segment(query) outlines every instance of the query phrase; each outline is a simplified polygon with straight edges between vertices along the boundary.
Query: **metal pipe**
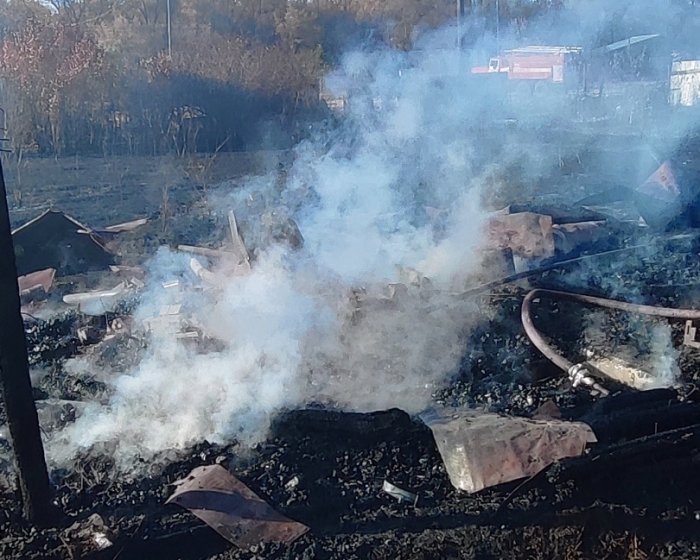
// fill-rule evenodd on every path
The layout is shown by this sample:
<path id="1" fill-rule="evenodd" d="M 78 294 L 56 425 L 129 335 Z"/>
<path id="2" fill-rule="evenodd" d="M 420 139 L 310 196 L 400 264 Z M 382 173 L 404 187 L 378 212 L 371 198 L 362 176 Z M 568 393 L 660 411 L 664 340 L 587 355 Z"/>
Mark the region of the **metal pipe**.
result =
<path id="1" fill-rule="evenodd" d="M 552 348 L 535 326 L 532 319 L 531 310 L 531 303 L 540 290 L 533 290 L 526 295 L 523 301 L 521 309 L 521 320 L 525 331 L 528 337 L 535 347 L 548 359 L 561 369 L 567 372 L 575 365 Z"/>

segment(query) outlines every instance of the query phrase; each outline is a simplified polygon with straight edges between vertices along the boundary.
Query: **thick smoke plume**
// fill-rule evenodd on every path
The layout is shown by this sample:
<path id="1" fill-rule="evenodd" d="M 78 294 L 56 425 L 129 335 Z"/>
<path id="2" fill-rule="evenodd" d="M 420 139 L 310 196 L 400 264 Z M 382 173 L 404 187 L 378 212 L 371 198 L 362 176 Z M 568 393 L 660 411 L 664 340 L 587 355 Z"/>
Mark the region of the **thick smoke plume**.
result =
<path id="1" fill-rule="evenodd" d="M 570 108 L 561 96 L 502 97 L 493 81 L 474 82 L 468 74 L 470 64 L 483 64 L 495 51 L 495 38 L 486 36 L 473 46 L 472 57 L 454 50 L 455 29 L 446 29 L 419 42 L 414 52 L 354 52 L 345 57 L 340 67 L 326 78 L 326 86 L 349 99 L 349 113 L 340 125 L 320 131 L 295 149 L 294 162 L 282 186 L 274 176 L 250 178 L 245 184 L 219 188 L 211 206 L 235 211 L 254 258 L 250 274 L 230 276 L 225 262 L 212 272 L 225 280 L 221 289 L 201 289 L 191 271 L 188 257 L 163 249 L 150 264 L 151 280 L 136 319 L 151 317 L 174 296 L 162 284 L 178 278 L 177 298 L 207 334 L 221 342 L 216 351 L 200 353 L 169 336 L 154 339 L 139 366 L 113 380 L 113 395 L 107 405 L 94 405 L 48 444 L 50 457 L 57 463 L 92 445 L 105 442 L 115 445 L 121 465 L 128 469 L 132 459 L 203 440 L 255 442 L 263 439 L 275 414 L 286 408 L 318 403 L 356 411 L 398 407 L 416 413 L 429 403 L 431 393 L 457 370 L 469 332 L 478 319 L 473 304 L 452 296 L 480 275 L 486 205 L 503 178 L 502 171 L 517 163 L 520 183 L 539 176 L 558 164 L 562 148 L 540 150 L 504 125 L 510 119 L 546 127 Z M 593 8 L 582 15 L 577 7 L 579 26 L 571 38 L 571 13 L 531 31 L 535 37 L 593 43 L 598 32 Z M 265 235 L 265 221 L 281 224 L 294 218 L 305 241 L 302 248 L 292 248 L 283 236 Z M 500 42 L 518 44 L 516 37 L 501 33 Z"/>
<path id="2" fill-rule="evenodd" d="M 272 178 L 256 177 L 211 201 L 217 208 L 234 209 L 254 256 L 251 273 L 233 277 L 213 268 L 225 281 L 222 289 L 200 290 L 191 272 L 189 258 L 163 249 L 150 264 L 151 281 L 136 320 L 155 315 L 161 306 L 174 302 L 162 283 L 178 278 L 177 298 L 206 333 L 224 345 L 213 352 L 200 353 L 169 336 L 154 339 L 138 367 L 113 381 L 114 393 L 107 405 L 93 407 L 48 445 L 56 461 L 94 443 L 113 442 L 125 467 L 132 457 L 185 446 L 199 440 L 256 442 L 263 438 L 273 416 L 282 409 L 318 403 L 354 410 L 370 410 L 396 406 L 415 413 L 427 405 L 432 392 L 456 371 L 475 315 L 471 305 L 453 297 L 479 269 L 484 214 L 480 202 L 480 178 L 471 171 L 471 140 L 463 132 L 476 116 L 468 103 L 447 103 L 461 96 L 467 85 L 457 77 L 447 86 L 437 82 L 430 69 L 454 62 L 455 52 L 429 54 L 409 65 L 407 55 L 389 51 L 376 54 L 357 53 L 348 56 L 331 80 L 350 97 L 350 115 L 342 126 L 299 145 L 283 189 Z M 294 217 L 305 240 L 302 249 L 260 234 L 266 219 L 281 220 Z M 440 209 L 439 226 L 426 208 Z"/>

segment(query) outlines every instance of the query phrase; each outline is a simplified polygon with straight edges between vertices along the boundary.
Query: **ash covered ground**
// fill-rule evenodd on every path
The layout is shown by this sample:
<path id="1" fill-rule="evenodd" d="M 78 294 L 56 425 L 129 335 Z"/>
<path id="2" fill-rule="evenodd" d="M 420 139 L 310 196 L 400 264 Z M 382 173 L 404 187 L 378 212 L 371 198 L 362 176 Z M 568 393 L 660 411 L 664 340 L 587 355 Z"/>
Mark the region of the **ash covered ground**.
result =
<path id="1" fill-rule="evenodd" d="M 211 444 L 204 441 L 177 452 L 165 452 L 143 460 L 137 473 L 128 477 L 116 471 L 109 447 L 97 446 L 75 458 L 67 468 L 52 470 L 57 502 L 67 516 L 64 527 L 37 531 L 20 519 L 19 495 L 6 474 L 2 492 L 2 558 L 67 558 L 71 554 L 64 538 L 65 526 L 97 512 L 114 533 L 115 547 L 92 556 L 103 558 L 569 558 L 697 558 L 700 496 L 696 482 L 700 404 L 696 404 L 700 352 L 684 347 L 677 357 L 682 387 L 645 393 L 614 386 L 612 396 L 602 399 L 572 389 L 569 381 L 533 348 L 523 333 L 519 318 L 521 300 L 529 285 L 608 295 L 612 284 L 619 294 L 653 303 L 681 307 L 693 303 L 700 278 L 698 246 L 692 238 L 668 243 L 653 236 L 627 240 L 659 243 L 659 251 L 630 252 L 623 261 L 605 256 L 555 269 L 478 295 L 479 325 L 470 335 L 459 371 L 431 398 L 435 404 L 476 407 L 529 417 L 541 404 L 553 399 L 568 419 L 583 419 L 593 427 L 600 442 L 584 457 L 561 462 L 530 480 L 513 482 L 468 496 L 451 485 L 431 433 L 419 420 L 397 409 L 363 415 L 318 407 L 279 412 L 266 439 L 250 448 L 235 443 Z M 174 483 L 196 466 L 222 463 L 280 512 L 311 527 L 311 531 L 290 546 L 263 544 L 242 551 L 234 548 L 184 510 L 164 503 Z M 35 388 L 38 397 L 77 401 L 106 400 L 111 389 L 99 379 L 99 366 L 126 369 L 138 350 L 128 338 L 93 347 L 95 370 L 78 375 L 64 372 L 65 361 L 79 352 L 74 332 L 86 320 L 73 312 L 42 323 L 29 336 L 30 360 L 43 371 Z M 591 324 L 604 335 L 592 342 L 611 352 L 628 345 L 650 326 L 621 313 L 605 313 L 572 303 L 545 302 L 538 309 L 538 324 L 566 355 L 576 356 L 587 343 Z M 417 505 L 398 503 L 380 490 L 384 479 L 418 494 Z M 671 323 L 672 347 L 682 349 L 683 323 Z M 70 410 L 65 410 L 59 421 L 71 422 Z"/>
<path id="2" fill-rule="evenodd" d="M 397 409 L 365 415 L 320 409 L 291 411 L 279 415 L 268 438 L 251 449 L 202 442 L 172 458 L 165 454 L 151 459 L 140 475 L 127 479 L 115 476 L 108 449 L 97 448 L 75 460 L 70 469 L 52 472 L 57 501 L 71 522 L 97 512 L 119 536 L 117 549 L 102 557 L 139 558 L 588 558 L 697 558 L 698 493 L 694 480 L 698 453 L 697 432 L 691 431 L 654 439 L 653 434 L 700 421 L 700 405 L 693 404 L 700 355 L 694 350 L 683 350 L 679 360 L 685 389 L 643 393 L 625 390 L 599 401 L 577 391 L 528 344 L 517 318 L 523 291 L 514 287 L 482 296 L 483 326 L 472 335 L 460 374 L 444 389 L 435 394 L 435 403 L 482 407 L 527 417 L 548 398 L 555 401 L 567 417 L 587 420 L 601 441 L 588 456 L 556 465 L 530 481 L 510 483 L 469 496 L 452 488 L 431 434 L 421 422 Z M 310 526 L 312 531 L 290 546 L 264 545 L 248 550 L 235 550 L 188 513 L 162 504 L 171 491 L 169 484 L 187 475 L 194 466 L 222 463 L 281 512 Z M 65 558 L 67 553 L 58 529 L 36 532 L 21 521 L 16 491 L 3 487 L 3 558 Z M 51 370 L 37 389 L 59 399 L 94 399 L 104 388 L 87 378 L 79 380 L 59 373 L 66 347 L 56 340 L 55 332 L 71 338 L 75 319 L 67 316 L 36 336 L 44 355 L 31 354 Z M 581 324 L 590 312 L 569 304 L 542 309 L 543 330 L 554 334 L 563 350 L 574 354 L 582 337 Z M 637 290 L 671 263 L 684 264 L 698 253 L 677 253 L 640 273 L 639 261 L 628 259 L 629 287 Z M 380 490 L 384 478 L 419 495 L 418 505 L 399 504 Z M 611 346 L 631 335 L 627 317 L 611 316 L 606 339 Z M 542 285 L 559 282 L 562 275 L 548 274 L 535 283 Z M 700 271 L 688 265 L 682 278 L 692 282 Z M 682 328 L 674 326 L 673 345 L 680 347 Z"/>

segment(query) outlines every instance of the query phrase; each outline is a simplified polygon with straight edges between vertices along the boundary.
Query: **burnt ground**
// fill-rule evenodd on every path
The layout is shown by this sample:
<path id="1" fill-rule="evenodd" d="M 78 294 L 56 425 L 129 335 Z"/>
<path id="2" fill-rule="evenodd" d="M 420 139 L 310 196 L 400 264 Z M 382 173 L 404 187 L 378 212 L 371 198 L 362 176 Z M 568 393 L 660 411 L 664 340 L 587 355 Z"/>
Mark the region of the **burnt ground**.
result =
<path id="1" fill-rule="evenodd" d="M 50 208 L 62 210 L 87 225 L 95 227 L 128 221 L 134 218 L 164 213 L 177 213 L 177 207 L 183 204 L 190 205 L 211 187 L 223 181 L 235 181 L 246 176 L 266 173 L 289 161 L 289 153 L 282 151 L 245 152 L 192 155 L 180 158 L 169 156 L 115 156 L 101 157 L 79 156 L 58 158 L 28 157 L 19 160 L 12 155 L 2 156 L 13 226 L 17 226 Z"/>
<path id="2" fill-rule="evenodd" d="M 454 489 L 447 476 L 430 431 L 418 420 L 396 409 L 367 415 L 317 409 L 289 411 L 278 418 L 267 441 L 252 450 L 202 443 L 179 456 L 162 456 L 144 469 L 149 474 L 133 480 L 115 479 L 107 450 L 98 449 L 76 461 L 72 472 L 52 472 L 57 501 L 66 516 L 62 528 L 36 531 L 21 521 L 16 491 L 4 489 L 0 495 L 2 509 L 0 551 L 2 558 L 73 558 L 61 532 L 67 525 L 97 512 L 114 533 L 115 547 L 87 557 L 124 558 L 358 558 L 697 558 L 700 554 L 700 487 L 695 479 L 700 462 L 700 409 L 695 388 L 700 381 L 700 351 L 684 348 L 679 356 L 685 387 L 640 393 L 613 386 L 613 395 L 601 400 L 571 389 L 568 381 L 534 350 L 520 329 L 519 309 L 524 291 L 522 286 L 505 286 L 481 297 L 484 325 L 473 334 L 462 369 L 449 386 L 434 395 L 437 404 L 481 406 L 508 413 L 527 416 L 548 399 L 557 402 L 565 418 L 583 420 L 591 425 L 600 441 L 582 458 L 562 461 L 528 480 L 518 481 L 470 495 Z M 221 462 L 279 511 L 311 527 L 310 532 L 290 546 L 263 544 L 247 550 L 237 550 L 187 512 L 164 502 L 173 489 L 167 485 L 187 475 L 193 467 Z M 627 290 L 631 298 L 651 298 L 642 288 L 672 269 L 675 295 L 656 295 L 654 303 L 682 305 L 700 276 L 695 244 L 662 248 L 663 259 L 650 264 L 643 258 L 629 258 L 617 288 Z M 61 375 L 60 362 L 72 349 L 58 333 L 69 339 L 77 318 L 66 316 L 46 326 L 33 347 L 47 352 L 41 341 L 56 349 L 56 362 L 32 352 L 33 358 L 54 369 L 37 388 L 45 397 L 99 399 L 100 384 Z M 536 322 L 568 356 L 580 351 L 588 310 L 573 303 L 542 302 Z M 641 327 L 622 314 L 607 317 L 612 342 L 627 343 Z M 384 479 L 419 495 L 417 506 L 399 503 L 380 490 Z M 614 264 L 598 263 L 586 271 L 588 293 L 604 292 L 598 284 Z M 531 280 L 532 285 L 558 287 L 576 271 L 554 270 Z M 673 324 L 674 345 L 681 348 L 683 325 Z"/>
<path id="3" fill-rule="evenodd" d="M 583 391 L 572 390 L 567 379 L 531 346 L 520 325 L 520 306 L 525 290 L 534 286 L 565 289 L 635 301 L 674 306 L 693 306 L 700 289 L 700 248 L 694 237 L 677 243 L 624 238 L 619 243 L 647 245 L 647 250 L 630 252 L 626 258 L 597 258 L 537 275 L 526 281 L 495 287 L 479 295 L 482 324 L 471 336 L 460 371 L 434 397 L 436 404 L 479 407 L 528 417 L 547 401 L 555 401 L 566 419 L 580 419 L 591 424 L 599 440 L 584 457 L 562 461 L 528 480 L 513 482 L 470 495 L 452 487 L 430 431 L 418 420 L 396 409 L 367 415 L 312 408 L 280 414 L 267 440 L 253 449 L 203 442 L 184 452 L 164 455 L 142 465 L 144 475 L 130 479 L 116 476 L 108 449 L 95 449 L 76 460 L 71 470 L 51 472 L 57 502 L 64 515 L 55 528 L 36 530 L 21 519 L 19 495 L 7 473 L 0 480 L 0 557 L 11 559 L 56 558 L 158 559 L 309 558 L 363 559 L 370 558 L 588 559 L 700 558 L 700 489 L 696 474 L 700 465 L 700 351 L 682 347 L 683 324 L 673 322 L 672 345 L 678 348 L 683 387 L 640 393 L 609 384 L 612 396 L 597 400 Z M 164 503 L 172 491 L 171 483 L 186 476 L 195 466 L 222 463 L 277 510 L 309 526 L 311 531 L 290 546 L 263 544 L 247 550 L 236 549 L 186 511 Z M 70 375 L 63 368 L 64 360 L 81 352 L 74 331 L 86 319 L 65 313 L 47 322 L 40 321 L 28 335 L 31 364 L 44 373 L 35 385 L 36 399 L 94 400 L 106 398 L 107 389 L 98 378 Z M 536 309 L 536 324 L 572 359 L 582 353 L 592 312 L 579 304 L 544 301 Z M 65 528 L 98 512 L 111 532 L 113 548 L 83 555 L 65 539 Z M 602 349 L 612 351 L 635 342 L 648 324 L 619 313 L 604 313 Z M 115 359 L 132 360 L 140 349 L 118 341 L 100 349 L 105 366 Z M 196 216 L 179 228 L 182 239 L 208 239 L 208 216 Z M 384 479 L 419 496 L 416 506 L 398 502 L 380 490 Z M 134 248 L 145 252 L 165 236 L 156 221 L 144 238 L 133 237 Z M 57 421 L 70 422 L 71 410 L 64 410 Z M 7 457 L 7 444 L 0 438 L 0 457 Z"/>

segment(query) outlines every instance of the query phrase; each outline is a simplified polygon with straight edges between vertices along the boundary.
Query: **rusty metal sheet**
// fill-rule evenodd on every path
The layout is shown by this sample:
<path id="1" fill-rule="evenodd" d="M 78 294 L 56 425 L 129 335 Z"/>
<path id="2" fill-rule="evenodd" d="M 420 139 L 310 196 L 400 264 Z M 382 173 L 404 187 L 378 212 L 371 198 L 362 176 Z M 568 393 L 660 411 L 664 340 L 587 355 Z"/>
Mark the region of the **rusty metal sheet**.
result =
<path id="1" fill-rule="evenodd" d="M 229 542 L 244 549 L 262 542 L 290 543 L 307 532 L 309 528 L 278 513 L 244 484 L 220 465 L 197 467 L 184 479 L 175 483 L 177 487 L 174 493 L 166 502 L 177 504 L 187 509 L 216 531 Z"/>
<path id="2" fill-rule="evenodd" d="M 570 253 L 582 245 L 592 243 L 597 243 L 612 234 L 605 221 L 587 221 L 564 224 L 556 224 L 552 226 L 556 249 L 564 254 Z"/>
<path id="3" fill-rule="evenodd" d="M 686 202 L 682 192 L 684 188 L 676 174 L 671 161 L 665 161 L 647 180 L 636 188 L 634 194 L 634 200 L 636 208 L 647 224 L 654 228 L 665 228 L 683 213 Z"/>
<path id="4" fill-rule="evenodd" d="M 51 288 L 52 287 L 56 272 L 55 268 L 49 268 L 42 270 L 18 277 L 18 286 L 21 295 L 26 295 L 39 288 L 42 288 L 45 293 L 48 293 Z"/>
<path id="5" fill-rule="evenodd" d="M 659 167 L 643 184 L 638 187 L 638 192 L 662 201 L 675 201 L 680 195 L 680 188 L 671 164 L 669 161 L 665 161 Z"/>
<path id="6" fill-rule="evenodd" d="M 567 422 L 559 420 L 531 420 L 523 418 L 505 416 L 473 410 L 440 410 L 422 414 L 421 418 L 431 430 L 451 482 L 456 488 L 472 493 L 507 482 L 534 475 L 552 463 L 565 458 L 579 456 L 584 453 L 587 444 L 597 442 L 590 426 L 580 422 Z"/>
<path id="7" fill-rule="evenodd" d="M 535 420 L 540 420 L 561 419 L 561 411 L 554 401 L 550 399 L 548 399 L 533 412 L 532 419 Z"/>
<path id="8" fill-rule="evenodd" d="M 521 212 L 515 214 L 493 215 L 489 221 L 488 226 L 489 236 L 493 244 L 502 249 L 511 249 L 514 254 L 527 258 L 546 258 L 554 255 L 555 245 L 552 229 L 553 221 L 551 216 L 527 212 Z"/>

